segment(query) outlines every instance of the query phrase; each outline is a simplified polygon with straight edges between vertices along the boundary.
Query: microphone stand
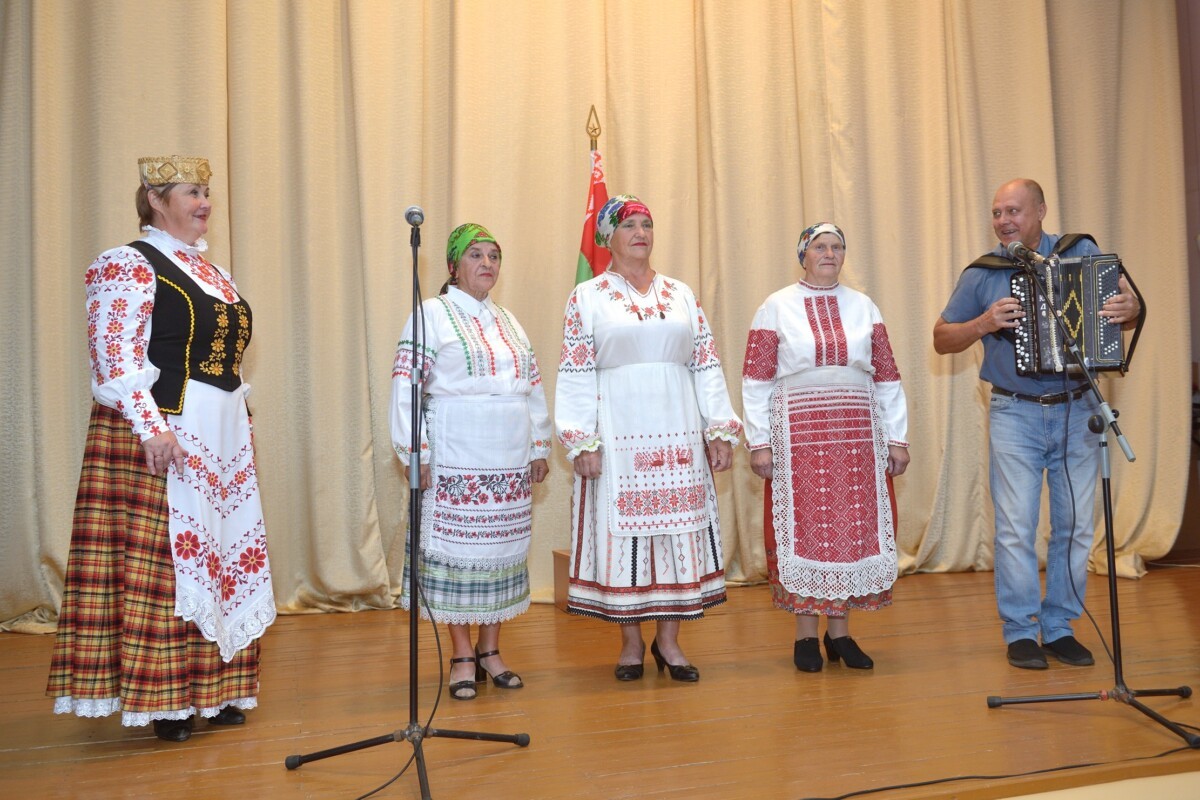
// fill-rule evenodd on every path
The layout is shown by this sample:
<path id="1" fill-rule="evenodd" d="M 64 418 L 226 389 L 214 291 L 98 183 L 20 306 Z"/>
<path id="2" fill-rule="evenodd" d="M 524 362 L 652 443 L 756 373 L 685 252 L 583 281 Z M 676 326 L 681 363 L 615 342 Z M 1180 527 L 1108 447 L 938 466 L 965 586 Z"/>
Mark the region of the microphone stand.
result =
<path id="1" fill-rule="evenodd" d="M 1051 295 L 1037 270 L 1027 259 L 1017 256 L 1032 284 L 1035 314 L 1038 307 L 1037 294 L 1041 294 L 1062 338 L 1065 348 L 1087 382 L 1089 390 L 1099 403 L 1099 413 L 1088 418 L 1089 431 L 1101 435 L 1099 442 L 1101 470 L 1111 634 L 1113 646 L 1114 688 L 1092 692 L 1013 697 L 988 696 L 986 701 L 989 709 L 1006 705 L 1087 700 L 1117 700 L 1137 710 L 1184 740 L 1190 748 L 1200 748 L 1200 735 L 1190 732 L 1139 701 L 1138 697 L 1165 696 L 1191 697 L 1192 691 L 1187 685 L 1169 689 L 1131 689 L 1125 683 L 1121 643 L 1115 553 L 1110 457 L 1107 438 L 1109 431 L 1113 433 L 1127 460 L 1131 463 L 1136 459 L 1116 420 L 1119 412 L 1109 406 L 1090 371 L 1076 341 L 1066 326 L 1061 309 L 1055 309 L 1049 299 Z M 1053 267 L 1058 265 L 1058 256 L 1052 255 L 1045 260 Z"/>
<path id="2" fill-rule="evenodd" d="M 512 735 L 458 730 L 438 729 L 422 725 L 419 719 L 418 673 L 419 587 L 417 578 L 421 556 L 420 542 L 421 498 L 421 441 L 420 424 L 423 414 L 421 387 L 423 380 L 419 356 L 416 350 L 417 331 L 423 329 L 420 305 L 420 290 L 417 266 L 422 216 L 405 216 L 412 225 L 410 240 L 413 261 L 412 286 L 414 334 L 410 421 L 412 433 L 409 472 L 410 497 L 409 502 L 408 556 L 409 568 L 409 721 L 407 726 L 391 733 L 308 754 L 287 756 L 284 766 L 292 771 L 303 764 L 401 740 L 409 742 L 413 746 L 422 800 L 432 800 L 422 744 L 425 739 L 435 737 L 512 743 L 522 747 L 529 746 L 530 738 L 526 732 Z"/>

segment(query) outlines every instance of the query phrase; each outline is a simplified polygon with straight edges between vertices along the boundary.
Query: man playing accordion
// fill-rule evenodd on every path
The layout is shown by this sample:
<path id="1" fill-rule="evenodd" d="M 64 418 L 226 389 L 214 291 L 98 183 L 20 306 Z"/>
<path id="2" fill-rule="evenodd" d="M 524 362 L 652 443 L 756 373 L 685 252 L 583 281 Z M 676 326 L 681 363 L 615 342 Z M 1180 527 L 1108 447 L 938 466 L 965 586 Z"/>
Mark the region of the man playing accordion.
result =
<path id="1" fill-rule="evenodd" d="M 1030 179 L 1014 179 L 998 188 L 992 206 L 992 224 L 999 246 L 963 272 L 933 331 L 935 351 L 942 354 L 959 353 L 980 341 L 985 349 L 979 377 L 992 385 L 989 416 L 990 484 L 995 516 L 995 585 L 1009 664 L 1023 669 L 1046 669 L 1048 654 L 1069 665 L 1082 666 L 1094 664 L 1091 652 L 1074 638 L 1071 624 L 1081 613 L 1094 527 L 1094 496 L 1100 460 L 1097 435 L 1088 430 L 1088 419 L 1099 410 L 1082 377 L 1063 372 L 1056 374 L 1019 374 L 1014 334 L 1026 314 L 1019 300 L 1013 297 L 1010 281 L 1020 263 L 996 264 L 996 258 L 1008 259 L 1009 243 L 1018 242 L 1043 257 L 1058 255 L 1064 259 L 1101 253 L 1090 236 L 1046 234 L 1041 228 L 1047 209 L 1041 187 Z M 1132 328 L 1142 307 L 1123 275 L 1117 293 L 1106 301 L 1098 313 L 1102 323 Z M 1049 484 L 1051 529 L 1047 554 L 1045 595 L 1041 592 L 1036 542 L 1043 478 Z"/>

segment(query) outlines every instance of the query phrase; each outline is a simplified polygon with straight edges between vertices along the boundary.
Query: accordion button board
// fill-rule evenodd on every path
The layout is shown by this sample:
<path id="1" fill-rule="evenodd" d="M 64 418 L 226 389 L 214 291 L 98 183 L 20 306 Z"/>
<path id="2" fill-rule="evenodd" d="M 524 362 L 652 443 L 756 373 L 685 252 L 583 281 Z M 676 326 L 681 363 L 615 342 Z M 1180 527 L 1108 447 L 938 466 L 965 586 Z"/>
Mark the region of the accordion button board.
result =
<path id="1" fill-rule="evenodd" d="M 1116 254 L 1101 254 L 1047 261 L 1034 267 L 1047 289 L 1047 298 L 1034 291 L 1031 276 L 1020 270 L 1011 277 L 1012 296 L 1019 301 L 1026 315 L 1014 331 L 1017 372 L 1022 375 L 1078 373 L 1080 369 L 1068 352 L 1052 314 L 1060 310 L 1066 329 L 1077 342 L 1087 368 L 1093 371 L 1125 370 L 1126 362 L 1121 327 L 1098 315 L 1105 302 L 1120 292 L 1118 280 L 1122 272 L 1122 263 Z"/>

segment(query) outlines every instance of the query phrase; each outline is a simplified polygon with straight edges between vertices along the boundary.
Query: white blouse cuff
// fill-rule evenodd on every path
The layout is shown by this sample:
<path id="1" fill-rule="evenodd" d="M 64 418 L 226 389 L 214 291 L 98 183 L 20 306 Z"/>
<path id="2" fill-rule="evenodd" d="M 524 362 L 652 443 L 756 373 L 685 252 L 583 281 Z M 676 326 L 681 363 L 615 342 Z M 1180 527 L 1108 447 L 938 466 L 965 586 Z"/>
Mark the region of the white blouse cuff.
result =
<path id="1" fill-rule="evenodd" d="M 739 435 L 742 430 L 742 425 L 737 419 L 711 426 L 706 429 L 704 434 L 706 441 L 713 441 L 717 439 L 722 439 L 734 445 L 738 444 L 740 439 Z"/>
<path id="2" fill-rule="evenodd" d="M 599 450 L 601 446 L 601 441 L 598 437 L 594 437 L 571 448 L 567 453 L 568 460 L 573 462 L 577 456 L 584 452 L 595 452 Z"/>

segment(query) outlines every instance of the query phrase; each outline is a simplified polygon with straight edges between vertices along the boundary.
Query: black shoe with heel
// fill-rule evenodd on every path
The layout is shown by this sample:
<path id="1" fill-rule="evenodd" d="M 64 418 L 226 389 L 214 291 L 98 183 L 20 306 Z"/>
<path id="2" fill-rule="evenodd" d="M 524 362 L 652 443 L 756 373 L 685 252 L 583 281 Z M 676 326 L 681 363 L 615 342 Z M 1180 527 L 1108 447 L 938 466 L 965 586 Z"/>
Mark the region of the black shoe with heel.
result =
<path id="1" fill-rule="evenodd" d="M 800 671 L 813 673 L 822 671 L 824 661 L 820 653 L 820 645 L 818 640 L 815 636 L 801 639 L 795 641 L 793 658 L 796 668 Z"/>
<path id="2" fill-rule="evenodd" d="M 499 649 L 480 654 L 476 646 L 475 657 L 477 663 L 475 680 L 483 684 L 489 676 L 496 687 L 506 689 L 517 689 L 523 686 L 521 677 L 509 669 L 497 675 L 490 674 L 482 664 L 482 660 L 486 658 L 499 655 Z"/>
<path id="3" fill-rule="evenodd" d="M 671 678 L 676 681 L 685 682 L 697 682 L 700 677 L 698 668 L 690 664 L 677 665 L 668 663 L 659 650 L 656 638 L 651 644 L 651 653 L 654 658 L 659 673 L 663 672 L 664 668 L 668 670 Z"/>
<path id="4" fill-rule="evenodd" d="M 831 663 L 835 663 L 842 659 L 847 667 L 858 669 L 871 669 L 875 666 L 873 660 L 861 650 L 855 641 L 849 635 L 831 639 L 827 631 L 824 636 L 824 645 L 827 657 Z"/>
<path id="5" fill-rule="evenodd" d="M 617 664 L 614 670 L 614 674 L 617 680 L 623 682 L 627 682 L 642 679 L 644 672 L 644 665 L 645 647 L 643 641 L 641 660 L 635 664 Z"/>
<path id="6" fill-rule="evenodd" d="M 473 700 L 477 696 L 477 692 L 474 679 L 467 679 L 450 683 L 448 687 L 448 691 L 451 698 L 457 700 Z M 463 657 L 459 658 L 452 658 L 450 662 L 452 670 L 455 663 L 477 663 L 475 657 Z"/>

